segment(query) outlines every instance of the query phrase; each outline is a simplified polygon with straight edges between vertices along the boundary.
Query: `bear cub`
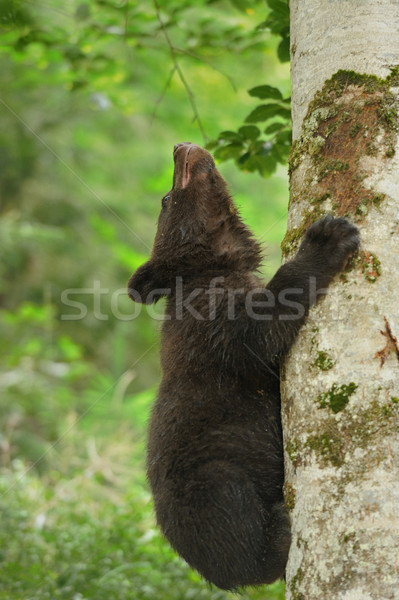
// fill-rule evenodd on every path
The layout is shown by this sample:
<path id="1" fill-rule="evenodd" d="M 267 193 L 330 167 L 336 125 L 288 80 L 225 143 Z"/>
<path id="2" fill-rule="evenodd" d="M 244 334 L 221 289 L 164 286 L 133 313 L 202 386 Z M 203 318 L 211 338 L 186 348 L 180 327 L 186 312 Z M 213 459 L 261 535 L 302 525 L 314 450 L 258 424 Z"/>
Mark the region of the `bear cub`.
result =
<path id="1" fill-rule="evenodd" d="M 154 499 L 157 522 L 174 549 L 208 581 L 225 590 L 271 582 L 283 576 L 290 544 L 290 521 L 283 502 L 283 451 L 280 415 L 279 364 L 293 344 L 311 306 L 343 267 L 349 255 L 359 247 L 358 229 L 344 219 L 327 216 L 309 228 L 295 258 L 281 267 L 266 287 L 256 275 L 261 262 L 260 247 L 240 217 L 225 183 L 209 153 L 197 145 L 182 142 L 174 147 L 173 189 L 164 196 L 151 258 L 129 279 L 128 292 L 132 300 L 149 304 L 167 296 L 161 347 L 162 380 L 149 427 L 147 472 Z"/>

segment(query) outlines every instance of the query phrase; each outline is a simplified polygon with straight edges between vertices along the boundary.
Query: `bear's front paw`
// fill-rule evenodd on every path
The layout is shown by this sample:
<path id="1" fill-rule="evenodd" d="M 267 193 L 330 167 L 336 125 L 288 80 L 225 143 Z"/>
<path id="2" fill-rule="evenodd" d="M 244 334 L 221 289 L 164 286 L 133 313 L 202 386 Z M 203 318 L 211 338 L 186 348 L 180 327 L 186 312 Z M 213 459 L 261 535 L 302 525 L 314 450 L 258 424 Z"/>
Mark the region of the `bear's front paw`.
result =
<path id="1" fill-rule="evenodd" d="M 300 248 L 301 252 L 310 252 L 326 259 L 327 263 L 333 262 L 340 266 L 347 257 L 358 250 L 360 243 L 360 236 L 359 229 L 344 218 L 335 218 L 331 215 L 328 215 L 311 225 Z"/>
<path id="2" fill-rule="evenodd" d="M 151 261 L 149 261 L 139 267 L 129 280 L 128 285 L 128 295 L 133 301 L 146 304 L 150 304 L 158 301 L 161 297 L 170 293 L 170 289 L 163 287 L 162 283 L 156 274 Z"/>

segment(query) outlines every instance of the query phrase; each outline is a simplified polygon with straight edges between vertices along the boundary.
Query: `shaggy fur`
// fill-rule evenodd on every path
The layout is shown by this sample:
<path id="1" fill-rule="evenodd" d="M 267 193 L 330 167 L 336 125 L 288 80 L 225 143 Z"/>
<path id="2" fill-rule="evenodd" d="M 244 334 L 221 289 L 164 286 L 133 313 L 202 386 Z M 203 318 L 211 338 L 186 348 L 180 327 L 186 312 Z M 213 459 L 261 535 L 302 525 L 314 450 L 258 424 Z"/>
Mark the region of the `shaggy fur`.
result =
<path id="1" fill-rule="evenodd" d="M 358 247 L 358 229 L 343 219 L 324 218 L 310 227 L 295 259 L 281 267 L 266 288 L 255 275 L 261 260 L 260 247 L 238 214 L 224 181 L 208 151 L 192 144 L 176 144 L 174 154 L 175 166 L 172 190 L 164 197 L 151 259 L 137 270 L 129 282 L 129 294 L 133 300 L 148 303 L 167 295 L 161 350 L 163 376 L 157 400 L 153 409 L 148 442 L 148 477 L 153 493 L 157 520 L 165 536 L 178 553 L 210 582 L 223 589 L 268 583 L 284 575 L 290 540 L 289 518 L 283 505 L 283 455 L 280 416 L 279 363 L 292 345 L 311 305 L 342 268 L 347 258 Z"/>

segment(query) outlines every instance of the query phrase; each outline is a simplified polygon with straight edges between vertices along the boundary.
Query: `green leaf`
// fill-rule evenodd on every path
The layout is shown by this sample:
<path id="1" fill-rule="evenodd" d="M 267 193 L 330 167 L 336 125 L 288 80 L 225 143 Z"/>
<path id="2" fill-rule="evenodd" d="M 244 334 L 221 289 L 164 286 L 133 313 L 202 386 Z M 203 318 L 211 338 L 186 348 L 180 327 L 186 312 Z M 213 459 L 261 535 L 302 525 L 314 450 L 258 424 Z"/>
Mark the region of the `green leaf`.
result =
<path id="1" fill-rule="evenodd" d="M 208 150 L 212 150 L 218 146 L 218 141 L 216 140 L 210 140 L 205 146 L 206 149 Z"/>
<path id="2" fill-rule="evenodd" d="M 263 156 L 259 154 L 247 154 L 240 163 L 241 169 L 251 172 L 257 171 L 263 176 L 269 176 L 276 170 L 277 166 L 275 159 L 271 155 Z"/>
<path id="3" fill-rule="evenodd" d="M 290 24 L 289 6 L 287 2 L 280 0 L 267 0 L 268 4 L 271 9 L 271 12 L 266 20 L 257 27 L 260 29 L 268 29 L 273 33 L 281 36 L 285 40 L 289 40 Z"/>
<path id="4" fill-rule="evenodd" d="M 259 140 L 253 145 L 253 149 L 255 150 L 254 154 L 262 156 L 266 156 L 271 152 L 273 145 L 270 141 Z"/>
<path id="5" fill-rule="evenodd" d="M 290 60 L 290 40 L 288 36 L 281 41 L 278 47 L 277 52 L 278 57 L 281 63 L 282 62 L 289 62 Z"/>
<path id="6" fill-rule="evenodd" d="M 278 114 L 280 116 L 284 118 L 284 119 L 291 120 L 291 109 L 282 107 Z"/>
<path id="7" fill-rule="evenodd" d="M 272 103 L 270 104 L 264 104 L 257 107 L 249 114 L 245 120 L 245 122 L 250 123 L 255 123 L 260 121 L 264 121 L 272 117 L 277 116 L 281 116 L 287 119 L 291 118 L 291 113 L 289 109 L 282 107 L 280 104 Z"/>
<path id="8" fill-rule="evenodd" d="M 263 99 L 271 98 L 272 99 L 282 100 L 283 97 L 280 91 L 276 88 L 269 85 L 260 85 L 262 86 L 257 86 L 253 88 L 248 91 L 249 95 Z"/>
<path id="9" fill-rule="evenodd" d="M 289 145 L 289 147 L 292 143 L 292 130 L 291 128 L 289 129 L 285 129 L 280 133 L 276 136 L 276 142 L 279 144 Z"/>
<path id="10" fill-rule="evenodd" d="M 289 148 L 286 146 L 275 143 L 272 148 L 271 153 L 273 157 L 278 163 L 282 164 L 286 163 L 289 152 Z"/>
<path id="11" fill-rule="evenodd" d="M 259 157 L 259 163 L 262 170 L 260 172 L 265 175 L 269 176 L 271 175 L 276 171 L 277 167 L 277 163 L 273 156 L 270 153 L 270 155 L 263 157 Z"/>
<path id="12" fill-rule="evenodd" d="M 240 169 L 242 165 L 244 165 L 251 155 L 251 152 L 247 151 L 247 152 L 240 156 L 237 162 L 237 163 L 240 167 Z"/>
<path id="13" fill-rule="evenodd" d="M 243 144 L 235 142 L 227 145 L 219 147 L 214 153 L 215 158 L 223 161 L 232 158 L 236 159 L 240 156 L 243 149 Z"/>
<path id="14" fill-rule="evenodd" d="M 269 134 L 275 133 L 277 131 L 281 130 L 284 125 L 283 123 L 279 122 L 275 122 L 270 125 L 264 130 L 264 133 Z"/>
<path id="15" fill-rule="evenodd" d="M 240 135 L 236 132 L 232 131 L 222 131 L 219 135 L 219 140 L 224 141 L 228 141 L 241 143 L 241 139 Z"/>
<path id="16" fill-rule="evenodd" d="M 257 139 L 261 133 L 259 128 L 257 126 L 253 125 L 244 125 L 238 129 L 238 132 L 242 138 L 246 139 L 253 140 Z"/>
<path id="17" fill-rule="evenodd" d="M 289 19 L 289 9 L 288 2 L 283 0 L 267 0 L 267 2 L 268 6 L 272 9 L 272 13 L 276 15 L 286 19 L 288 17 Z"/>

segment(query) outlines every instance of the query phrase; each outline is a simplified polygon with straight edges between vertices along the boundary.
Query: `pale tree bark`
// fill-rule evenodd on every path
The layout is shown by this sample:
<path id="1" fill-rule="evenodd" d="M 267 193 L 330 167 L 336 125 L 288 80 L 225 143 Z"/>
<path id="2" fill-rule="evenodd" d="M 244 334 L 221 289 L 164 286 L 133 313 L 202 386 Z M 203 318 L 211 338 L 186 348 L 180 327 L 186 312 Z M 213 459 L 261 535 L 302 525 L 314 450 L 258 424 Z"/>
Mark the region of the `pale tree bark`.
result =
<path id="1" fill-rule="evenodd" d="M 312 310 L 283 369 L 282 399 L 286 476 L 286 501 L 291 512 L 293 539 L 287 569 L 287 600 L 399 600 L 399 188 L 398 108 L 399 104 L 399 0 L 291 0 L 292 94 L 295 142 L 291 158 L 291 190 L 288 231 L 282 247 L 286 258 L 292 255 L 308 225 L 327 212 L 346 217 L 359 225 L 363 247 L 344 273 L 336 278 L 327 295 Z"/>

